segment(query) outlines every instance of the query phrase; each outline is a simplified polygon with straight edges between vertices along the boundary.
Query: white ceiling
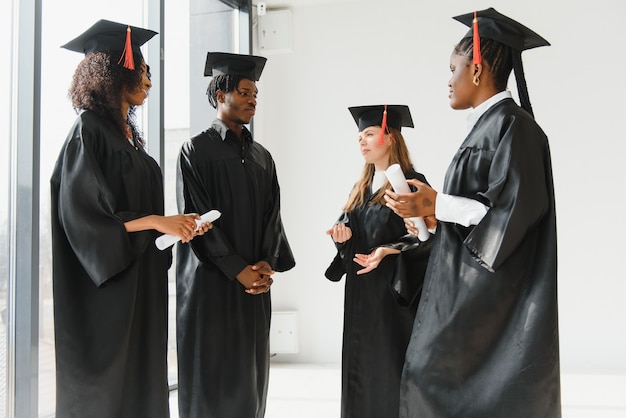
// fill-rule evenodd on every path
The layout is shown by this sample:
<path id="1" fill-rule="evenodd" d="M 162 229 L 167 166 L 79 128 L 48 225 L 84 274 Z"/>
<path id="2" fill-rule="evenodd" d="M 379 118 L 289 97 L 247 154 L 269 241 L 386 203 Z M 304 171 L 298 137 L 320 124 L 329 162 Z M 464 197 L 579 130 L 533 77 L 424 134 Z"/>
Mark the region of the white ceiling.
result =
<path id="1" fill-rule="evenodd" d="M 265 0 L 266 6 L 269 8 L 288 8 L 306 5 L 311 5 L 332 3 L 336 3 L 357 2 L 366 1 L 364 0 Z M 260 0 L 253 0 L 253 5 L 257 5 Z"/>

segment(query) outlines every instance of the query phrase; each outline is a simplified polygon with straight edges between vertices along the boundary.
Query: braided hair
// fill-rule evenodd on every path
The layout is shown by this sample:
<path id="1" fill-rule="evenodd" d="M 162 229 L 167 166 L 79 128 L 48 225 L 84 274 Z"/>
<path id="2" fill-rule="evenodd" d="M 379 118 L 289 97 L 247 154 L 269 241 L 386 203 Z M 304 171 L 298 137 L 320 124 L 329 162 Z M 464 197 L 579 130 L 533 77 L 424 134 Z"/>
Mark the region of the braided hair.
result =
<path id="1" fill-rule="evenodd" d="M 217 108 L 217 92 L 221 91 L 225 93 L 228 93 L 236 89 L 240 82 L 244 77 L 240 75 L 220 74 L 214 76 L 209 84 L 207 90 L 207 94 L 209 102 L 213 108 Z"/>
<path id="2" fill-rule="evenodd" d="M 489 69 L 493 78 L 495 88 L 499 91 L 505 91 L 511 71 L 514 70 L 521 107 L 533 115 L 532 107 L 530 103 L 527 85 L 523 69 L 521 57 L 521 51 L 512 48 L 500 42 L 487 38 L 481 38 L 481 53 L 484 63 Z M 455 54 L 467 57 L 471 63 L 473 59 L 473 39 L 469 37 L 461 40 L 454 49 Z"/>

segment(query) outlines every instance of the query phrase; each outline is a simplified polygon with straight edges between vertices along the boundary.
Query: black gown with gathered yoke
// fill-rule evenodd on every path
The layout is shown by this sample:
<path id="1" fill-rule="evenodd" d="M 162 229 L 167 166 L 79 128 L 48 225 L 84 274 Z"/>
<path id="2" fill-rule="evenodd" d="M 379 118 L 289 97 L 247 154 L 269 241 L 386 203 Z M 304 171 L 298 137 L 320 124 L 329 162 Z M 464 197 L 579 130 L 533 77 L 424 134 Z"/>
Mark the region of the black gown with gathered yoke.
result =
<path id="1" fill-rule="evenodd" d="M 465 227 L 451 222 L 439 222 L 437 239 L 434 244 L 410 344 L 408 348 L 401 390 L 401 418 L 446 417 L 482 418 L 489 417 L 525 418 L 531 417 L 556 418 L 561 417 L 557 293 L 557 260 L 555 204 L 550 153 L 547 137 L 532 117 L 511 99 L 505 99 L 494 105 L 481 116 L 458 150 L 447 171 L 443 193 L 479 200 L 490 209 L 476 226 Z"/>
<path id="2" fill-rule="evenodd" d="M 352 230 L 352 237 L 343 244 L 336 244 L 337 254 L 325 273 L 328 280 L 339 281 L 345 275 L 344 327 L 343 332 L 341 418 L 376 418 L 397 416 L 399 407 L 399 391 L 402 369 L 426 269 L 433 237 L 422 243 L 415 237 L 408 234 L 403 220 L 383 204 L 372 203 L 373 194 L 369 193 L 364 204 L 348 212 L 343 213 L 338 222 L 345 223 Z M 357 271 L 363 268 L 353 260 L 355 254 L 369 254 L 375 247 L 385 246 L 399 249 L 401 253 L 386 256 L 376 268 L 369 273 L 358 275 Z M 410 170 L 405 176 L 427 183 L 423 175 Z"/>
<path id="3" fill-rule="evenodd" d="M 169 416 L 167 362 L 167 331 L 168 299 L 167 272 L 171 262 L 171 250 L 159 251 L 153 243 L 158 234 L 155 230 L 128 233 L 123 223 L 151 214 L 163 215 L 164 209 L 162 174 L 155 160 L 139 146 L 135 147 L 106 119 L 91 111 L 84 111 L 77 118 L 60 153 L 51 178 L 51 192 L 54 314 L 56 365 L 56 417 L 99 418 L 164 418 Z"/>
<path id="4" fill-rule="evenodd" d="M 179 244 L 177 248 L 177 329 L 179 380 L 178 404 L 181 418 L 253 418 L 264 417 L 269 377 L 269 333 L 271 317 L 271 292 L 255 295 L 248 294 L 235 276 L 246 267 L 264 259 L 277 272 L 287 271 L 296 264 L 284 230 L 280 213 L 280 190 L 273 158 L 263 146 L 252 139 L 251 133 L 244 126 L 241 140 L 220 121 L 216 119 L 210 128 L 186 142 L 181 149 L 179 163 L 179 210 L 186 212 L 204 213 L 210 210 L 220 210 L 221 216 L 210 231 L 186 244 Z"/>

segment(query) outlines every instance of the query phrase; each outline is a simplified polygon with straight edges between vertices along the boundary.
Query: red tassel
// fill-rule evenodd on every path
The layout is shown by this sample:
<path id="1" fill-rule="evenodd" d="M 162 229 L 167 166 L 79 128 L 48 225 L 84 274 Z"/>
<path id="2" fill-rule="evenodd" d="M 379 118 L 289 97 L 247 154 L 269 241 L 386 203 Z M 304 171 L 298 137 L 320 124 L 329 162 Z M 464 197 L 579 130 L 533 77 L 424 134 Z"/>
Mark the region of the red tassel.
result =
<path id="1" fill-rule="evenodd" d="M 382 122 L 381 127 L 381 132 L 380 137 L 378 142 L 379 146 L 384 144 L 384 137 L 385 133 L 387 130 L 387 105 L 384 105 L 384 109 Z"/>
<path id="2" fill-rule="evenodd" d="M 473 27 L 473 64 L 481 64 L 482 62 L 480 39 L 478 27 L 478 23 L 476 11 L 474 12 Z"/>
<path id="3" fill-rule="evenodd" d="M 123 66 L 129 70 L 133 70 L 135 69 L 133 53 L 132 49 L 131 36 L 131 29 L 128 25 L 127 30 L 125 45 L 124 49 L 118 63 L 119 64 L 123 62 Z"/>

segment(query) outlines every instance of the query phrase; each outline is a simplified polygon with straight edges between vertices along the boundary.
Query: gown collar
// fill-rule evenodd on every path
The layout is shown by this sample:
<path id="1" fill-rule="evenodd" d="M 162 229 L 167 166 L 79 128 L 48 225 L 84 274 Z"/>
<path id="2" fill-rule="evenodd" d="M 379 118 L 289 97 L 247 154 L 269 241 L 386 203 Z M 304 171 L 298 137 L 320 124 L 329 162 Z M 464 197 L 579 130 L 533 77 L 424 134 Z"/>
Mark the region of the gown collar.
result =
<path id="1" fill-rule="evenodd" d="M 371 187 L 371 193 L 373 194 L 381 188 L 384 183 L 386 179 L 386 176 L 384 171 L 376 171 L 373 176 Z"/>
<path id="2" fill-rule="evenodd" d="M 226 140 L 227 134 L 230 130 L 226 124 L 220 119 L 215 119 L 212 124 L 212 128 L 216 130 L 220 136 L 222 140 Z M 244 125 L 242 128 L 242 137 L 250 142 L 252 141 L 252 135 L 248 129 Z"/>
<path id="3" fill-rule="evenodd" d="M 512 98 L 511 91 L 505 90 L 494 95 L 470 111 L 467 118 L 467 131 L 470 132 L 480 117 L 490 108 L 497 103 L 503 100 L 508 98 Z"/>

